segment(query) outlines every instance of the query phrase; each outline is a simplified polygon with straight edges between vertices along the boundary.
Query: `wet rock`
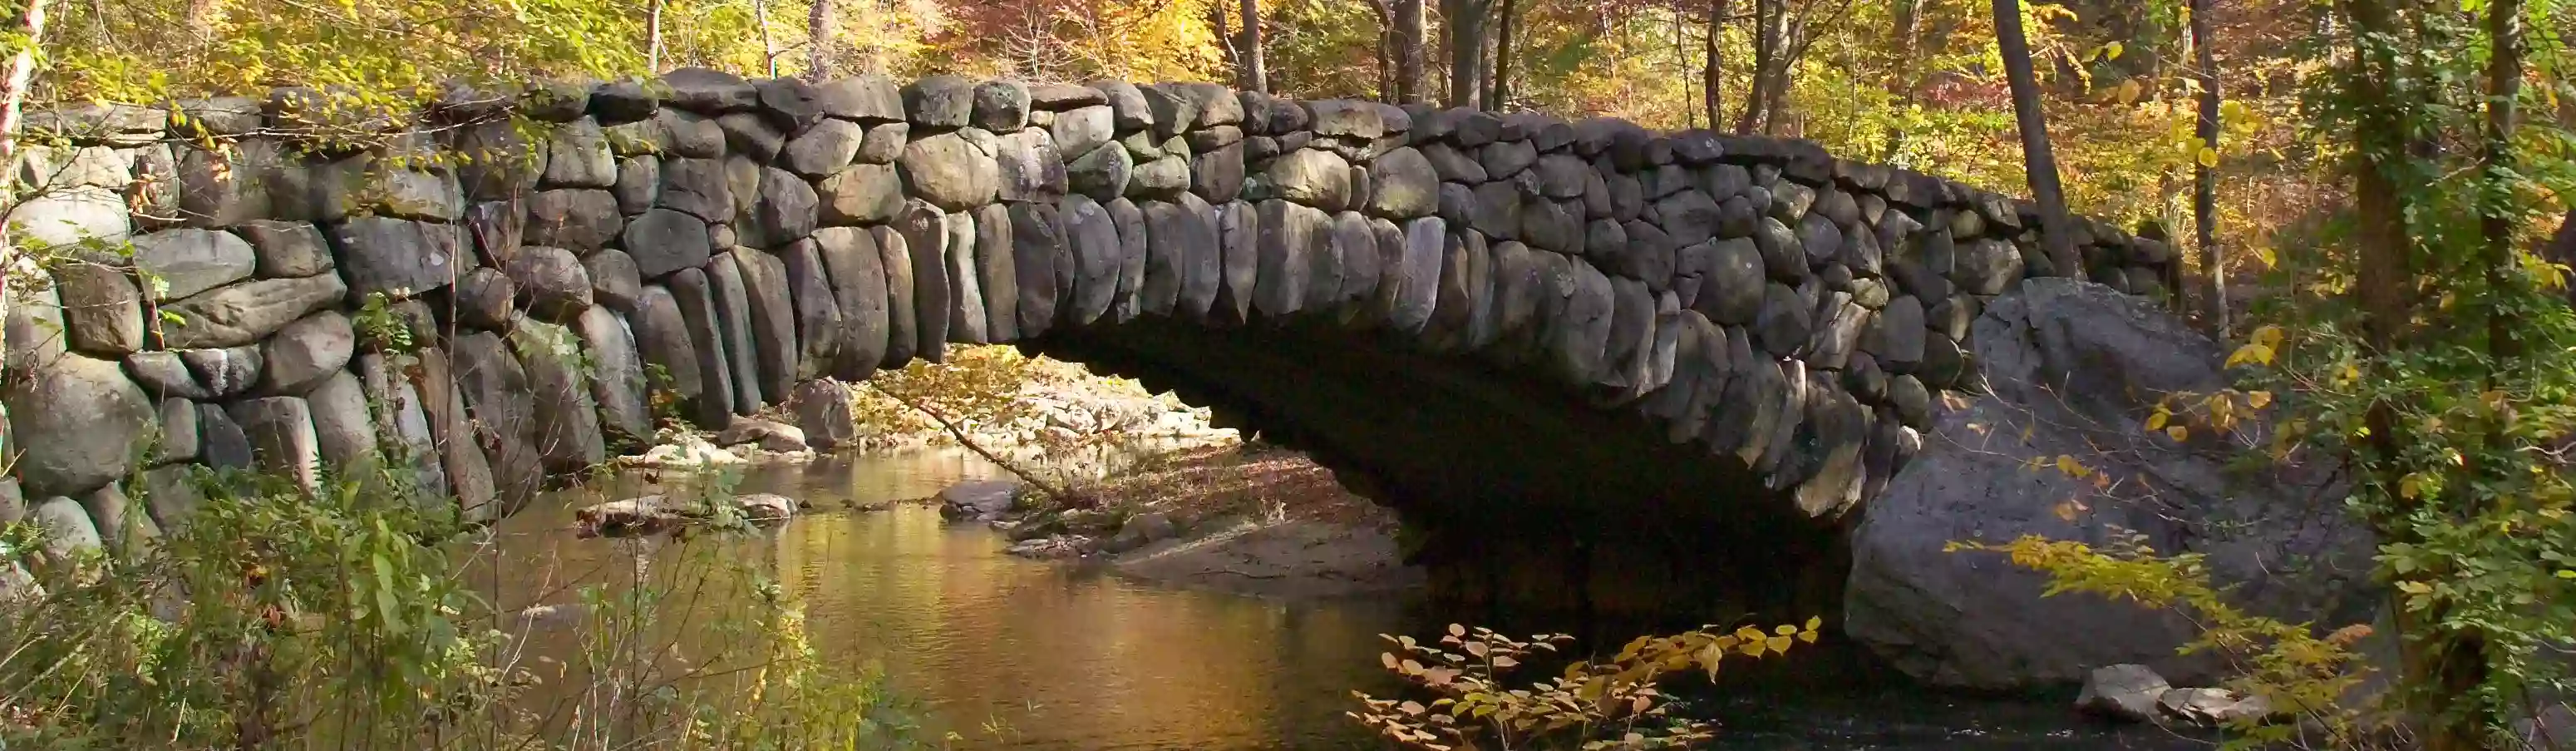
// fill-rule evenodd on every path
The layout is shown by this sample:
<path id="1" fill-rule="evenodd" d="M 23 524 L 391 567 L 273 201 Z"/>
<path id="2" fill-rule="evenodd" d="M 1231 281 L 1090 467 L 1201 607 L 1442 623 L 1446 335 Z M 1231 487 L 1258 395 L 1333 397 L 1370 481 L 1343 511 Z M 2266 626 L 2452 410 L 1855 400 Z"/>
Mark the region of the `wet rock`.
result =
<path id="1" fill-rule="evenodd" d="M 789 172 L 775 168 L 761 168 L 755 200 L 747 222 L 738 217 L 735 228 L 740 235 L 739 244 L 745 247 L 768 249 L 783 247 L 809 235 L 817 226 L 819 214 L 819 197 L 811 184 Z"/>
<path id="2" fill-rule="evenodd" d="M 856 439 L 857 421 L 853 399 L 848 386 L 828 377 L 805 382 L 793 395 L 799 427 L 813 450 L 828 452 L 850 444 Z"/>
<path id="3" fill-rule="evenodd" d="M 913 124 L 925 128 L 956 128 L 968 125 L 974 104 L 974 82 L 959 76 L 949 75 L 935 75 L 919 79 L 903 89 L 902 94 L 906 109 Z"/>
<path id="4" fill-rule="evenodd" d="M 786 168 L 802 176 L 817 177 L 827 175 L 851 163 L 856 157 L 863 144 L 866 131 L 862 126 L 843 120 L 827 119 L 816 123 L 790 140 L 784 148 L 783 163 Z"/>
<path id="5" fill-rule="evenodd" d="M 803 451 L 809 448 L 804 432 L 797 427 L 767 420 L 745 417 L 737 417 L 713 439 L 717 445 L 727 447 L 752 445 L 764 451 L 781 452 Z"/>
<path id="6" fill-rule="evenodd" d="M 2094 669 L 2087 674 L 2083 690 L 2074 704 L 2079 711 L 2106 718 L 2131 722 L 2149 722 L 2158 719 L 2158 702 L 2171 688 L 2163 677 L 2147 666 L 2135 664 L 2117 664 Z"/>
<path id="7" fill-rule="evenodd" d="M 937 496 L 943 518 L 953 521 L 992 521 L 1009 512 L 1014 506 L 1022 484 L 1015 481 L 979 480 L 961 482 L 942 490 Z"/>

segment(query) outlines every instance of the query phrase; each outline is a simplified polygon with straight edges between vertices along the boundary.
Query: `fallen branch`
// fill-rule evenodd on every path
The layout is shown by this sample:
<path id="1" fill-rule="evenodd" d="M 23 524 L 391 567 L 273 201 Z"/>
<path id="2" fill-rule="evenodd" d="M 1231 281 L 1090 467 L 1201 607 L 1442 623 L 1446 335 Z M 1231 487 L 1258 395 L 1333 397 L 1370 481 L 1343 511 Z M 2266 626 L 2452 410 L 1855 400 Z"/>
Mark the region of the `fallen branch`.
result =
<path id="1" fill-rule="evenodd" d="M 866 382 L 871 389 L 927 416 L 951 434 L 960 445 L 1008 471 L 1054 500 L 1060 505 L 1071 506 L 1078 505 L 1073 495 L 1062 487 L 1051 484 L 979 445 L 959 426 L 944 416 L 917 401 L 895 393 L 870 380 Z"/>

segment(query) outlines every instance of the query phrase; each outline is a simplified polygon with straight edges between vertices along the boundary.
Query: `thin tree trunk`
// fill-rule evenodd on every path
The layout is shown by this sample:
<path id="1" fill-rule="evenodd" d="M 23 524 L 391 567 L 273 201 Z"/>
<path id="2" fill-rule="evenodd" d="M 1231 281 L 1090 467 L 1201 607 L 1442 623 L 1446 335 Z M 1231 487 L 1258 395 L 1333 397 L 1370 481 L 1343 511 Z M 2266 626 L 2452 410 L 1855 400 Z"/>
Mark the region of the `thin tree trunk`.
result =
<path id="1" fill-rule="evenodd" d="M 1895 105 L 1900 107 L 1913 101 L 1919 88 L 1921 66 L 1913 64 L 1923 0 L 1897 0 L 1891 26 L 1894 48 L 1889 65 L 1895 97 Z M 1880 162 L 1893 163 L 1902 147 L 1907 134 L 1901 127 L 1889 127 Z"/>
<path id="2" fill-rule="evenodd" d="M 1396 52 L 1396 98 L 1399 103 L 1417 103 L 1425 100 L 1424 51 L 1424 25 L 1423 0 L 1395 0 Z"/>
<path id="3" fill-rule="evenodd" d="M 32 87 L 37 65 L 36 48 L 43 43 L 47 8 L 51 0 L 28 0 L 22 19 L 24 36 L 21 47 L 13 53 L 5 82 L 0 82 L 0 168 L 15 172 L 15 160 L 18 154 L 18 134 L 22 126 L 23 105 Z M 12 189 L 5 197 L 13 201 L 16 197 Z M 6 245 L 0 245 L 0 252 L 8 249 Z"/>
<path id="4" fill-rule="evenodd" d="M 2518 102 L 2523 76 L 2522 0 L 2490 0 L 2486 27 L 2490 41 L 2487 104 L 2482 161 L 2488 182 L 2501 183 L 2509 179 L 2517 164 L 2511 143 L 2518 119 Z M 2489 312 L 2489 351 L 2500 371 L 2521 355 L 2521 349 L 2512 332 L 2512 316 L 2502 308 L 2504 293 L 2513 283 L 2515 260 L 2514 237 L 2517 221 L 2501 206 L 2481 211 L 2480 228 L 2485 245 L 2483 262 L 2490 297 L 2498 307 Z"/>
<path id="5" fill-rule="evenodd" d="M 651 0 L 648 12 L 648 72 L 658 75 L 662 72 L 662 55 L 663 51 L 662 22 L 666 0 Z"/>
<path id="6" fill-rule="evenodd" d="M 1484 17 L 1490 8 L 1488 0 L 1446 0 L 1448 12 L 1444 13 L 1445 31 L 1450 59 L 1448 105 L 1452 107 L 1475 107 L 1484 82 Z"/>
<path id="7" fill-rule="evenodd" d="M 1728 9 L 1728 0 L 1709 0 L 1703 49 L 1704 61 L 1702 76 L 1704 108 L 1709 128 L 1717 129 L 1723 120 L 1721 39 L 1724 19 Z"/>
<path id="8" fill-rule="evenodd" d="M 1259 7 L 1259 0 L 1240 0 L 1241 22 L 1243 27 L 1239 54 L 1246 63 L 1240 68 L 1245 80 L 1239 84 L 1242 89 L 1264 93 L 1269 91 L 1261 27 L 1262 17 Z"/>
<path id="9" fill-rule="evenodd" d="M 1396 37 L 1395 10 L 1388 0 L 1372 0 L 1371 5 L 1379 23 L 1375 54 L 1378 99 L 1383 102 L 1396 103 L 1400 101 L 1395 80 L 1395 59 Z"/>
<path id="10" fill-rule="evenodd" d="M 1510 60 L 1512 52 L 1512 40 L 1517 0 L 1503 0 L 1495 36 L 1496 49 L 1490 83 L 1483 109 L 1497 111 L 1505 110 L 1505 102 L 1509 94 Z"/>
<path id="11" fill-rule="evenodd" d="M 2058 275 L 2076 279 L 2086 278 L 2080 259 L 2072 245 L 2063 193 L 2049 140 L 2032 62 L 2021 24 L 2020 0 L 1993 0 L 1993 10 L 2003 65 L 2006 69 L 2024 155 L 2028 184 L 2041 213 L 2041 244 Z"/>
<path id="12" fill-rule="evenodd" d="M 2195 244 L 2200 250 L 2203 268 L 2209 279 L 2207 311 L 2214 330 L 2223 342 L 2231 337 L 2230 308 L 2226 288 L 2226 260 L 2224 250 L 2215 240 L 2216 219 L 2214 159 L 2204 160 L 2195 154 L 2195 184 L 2193 204 Z M 2209 0 L 2192 0 L 2190 29 L 2196 57 L 2197 80 L 2200 87 L 2196 135 L 2214 154 L 2219 146 L 2221 92 L 2214 60 L 2214 41 L 2210 33 Z"/>
<path id="13" fill-rule="evenodd" d="M 5 81 L 0 81 L 0 209 L 14 208 L 20 199 L 16 182 L 5 176 L 17 174 L 18 134 L 22 126 L 22 109 L 31 88 L 38 63 L 36 52 L 45 39 L 47 0 L 28 0 L 22 18 L 23 38 L 19 40 L 21 46 L 12 54 Z M 0 435 L 0 470 L 10 469 L 17 452 L 16 435 Z M 0 268 L 13 269 L 17 267 L 16 250 L 7 233 L 0 233 Z M 13 304 L 5 284 L 0 284 L 0 313 Z M 0 405 L 0 423 L 7 419 L 6 405 Z M 0 331 L 0 349 L 6 346 L 5 331 Z"/>
<path id="14" fill-rule="evenodd" d="M 1755 0 L 1755 11 L 1752 21 L 1754 27 L 1754 63 L 1745 105 L 1735 127 L 1737 134 L 1750 134 L 1762 121 L 1762 108 L 1768 100 L 1772 67 L 1780 51 L 1778 28 L 1775 24 L 1781 15 L 1785 0 Z"/>
<path id="15" fill-rule="evenodd" d="M 779 54 L 770 24 L 765 0 L 753 0 L 752 4 L 755 14 L 755 22 L 759 26 L 763 47 L 766 77 L 777 78 L 777 59 Z"/>
<path id="16" fill-rule="evenodd" d="M 828 25 L 831 0 L 810 0 L 808 19 L 808 68 L 805 77 L 808 82 L 820 83 L 824 79 L 829 58 L 829 45 L 831 37 Z"/>
<path id="17" fill-rule="evenodd" d="M 1229 31 L 1227 2 L 1210 3 L 1211 28 L 1229 67 L 1235 71 L 1238 82 L 1242 79 L 1243 61 L 1236 39 Z"/>

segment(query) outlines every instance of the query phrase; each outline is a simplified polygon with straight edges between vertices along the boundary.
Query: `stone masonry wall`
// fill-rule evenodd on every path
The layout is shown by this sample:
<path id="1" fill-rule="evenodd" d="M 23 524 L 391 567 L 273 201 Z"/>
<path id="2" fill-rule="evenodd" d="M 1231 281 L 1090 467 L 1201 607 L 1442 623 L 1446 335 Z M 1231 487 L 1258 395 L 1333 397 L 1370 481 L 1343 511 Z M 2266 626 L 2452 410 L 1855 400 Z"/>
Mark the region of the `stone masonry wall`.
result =
<path id="1" fill-rule="evenodd" d="M 186 514 L 189 465 L 264 468 L 302 476 L 391 447 L 423 460 L 420 482 L 486 515 L 527 502 L 550 476 L 575 472 L 649 441 L 656 391 L 705 427 L 790 399 L 817 378 L 856 380 L 957 344 L 1035 341 L 1057 328 L 1107 325 L 1147 314 L 1228 326 L 1305 314 L 1440 352 L 1507 352 L 1564 385 L 1661 418 L 1674 441 L 1699 440 L 1757 471 L 1812 516 L 1838 515 L 1872 494 L 1918 446 L 1933 394 L 1974 378 L 1960 346 L 1983 301 L 2049 269 L 2031 205 L 1911 171 L 1838 160 L 1806 141 L 1687 132 L 1657 135 L 1623 121 L 1283 99 L 1206 84 L 1028 85 L 936 75 L 904 86 L 874 76 L 811 84 L 683 68 L 651 83 L 540 84 L 512 97 L 455 90 L 428 109 L 424 128 L 357 149 L 336 145 L 383 123 L 332 115 L 304 88 L 157 108 L 98 106 L 33 114 L 39 145 L 19 177 L 46 190 L 11 213 L 29 245 L 68 248 L 49 289 L 8 305 L 10 448 L 20 456 L 0 509 L 115 539 Z M 2076 228 L 2091 277 L 2130 293 L 2161 295 L 2173 260 L 2164 244 L 2085 219 Z M 122 481 L 139 468 L 150 509 L 128 509 Z M 364 344 L 405 330 L 418 348 L 394 355 Z M 81 241 L 132 242 L 131 257 Z"/>

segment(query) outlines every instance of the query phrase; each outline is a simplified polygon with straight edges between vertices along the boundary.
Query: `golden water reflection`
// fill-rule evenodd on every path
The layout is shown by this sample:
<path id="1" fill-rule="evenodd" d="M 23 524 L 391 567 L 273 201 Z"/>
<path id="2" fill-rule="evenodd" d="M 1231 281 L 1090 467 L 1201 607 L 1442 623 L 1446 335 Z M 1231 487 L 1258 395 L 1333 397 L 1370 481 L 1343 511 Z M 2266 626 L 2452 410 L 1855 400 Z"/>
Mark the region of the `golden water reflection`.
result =
<path id="1" fill-rule="evenodd" d="M 814 643 L 832 659 L 881 663 L 897 692 L 924 705 L 927 724 L 965 736 L 956 747 L 972 749 L 1178 749 L 1215 750 L 1376 748 L 1343 715 L 1351 688 L 1390 689 L 1377 667 L 1378 633 L 1403 631 L 1408 603 L 1393 600 L 1297 604 L 1168 589 L 1006 556 L 1000 536 L 971 525 L 945 526 L 934 508 L 906 504 L 878 514 L 841 511 L 844 501 L 870 502 L 927 496 L 958 480 L 999 476 L 999 470 L 961 451 L 847 459 L 747 471 L 736 491 L 782 493 L 823 507 L 768 535 L 688 542 L 722 546 L 724 556 L 767 556 L 779 585 L 805 602 Z M 655 551 L 631 541 L 577 540 L 567 532 L 573 505 L 653 490 L 644 477 L 631 474 L 516 515 L 503 524 L 499 570 L 523 572 L 500 583 L 500 603 L 565 602 L 564 584 L 534 572 L 563 571 L 562 579 L 615 581 Z M 535 652 L 572 649 L 568 636 L 533 645 Z M 1006 728 L 999 738 L 981 729 L 988 721 Z"/>

